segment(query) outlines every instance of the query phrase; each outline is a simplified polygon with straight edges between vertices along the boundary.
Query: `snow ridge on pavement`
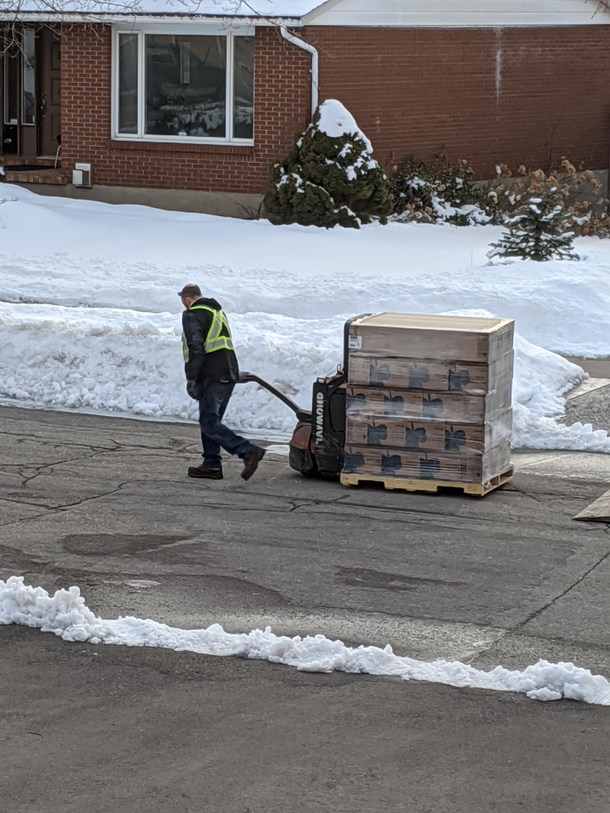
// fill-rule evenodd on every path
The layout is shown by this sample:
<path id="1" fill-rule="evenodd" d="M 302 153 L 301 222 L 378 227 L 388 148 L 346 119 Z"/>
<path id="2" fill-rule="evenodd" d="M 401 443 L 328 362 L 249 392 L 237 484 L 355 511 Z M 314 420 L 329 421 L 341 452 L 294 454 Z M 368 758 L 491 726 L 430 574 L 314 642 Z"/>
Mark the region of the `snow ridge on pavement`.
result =
<path id="1" fill-rule="evenodd" d="M 441 660 L 425 662 L 395 655 L 389 645 L 382 649 L 374 646 L 348 647 L 339 640 L 332 641 L 323 635 L 300 637 L 276 636 L 269 628 L 238 634 L 226 633 L 219 623 L 200 630 L 183 630 L 153 621 L 121 616 L 116 620 L 103 620 L 88 609 L 78 587 L 57 590 L 52 597 L 44 588 L 25 585 L 23 577 L 12 576 L 5 582 L 0 579 L 0 625 L 18 624 L 51 632 L 67 641 L 156 647 L 216 656 L 234 656 L 263 660 L 295 667 L 301 671 L 318 672 L 340 671 L 446 684 L 446 685 L 523 693 L 529 698 L 544 701 L 568 699 L 601 705 L 610 705 L 610 683 L 603 677 L 569 663 L 552 664 L 544 660 L 521 671 L 512 671 L 499 666 L 488 673 L 466 664 Z"/>

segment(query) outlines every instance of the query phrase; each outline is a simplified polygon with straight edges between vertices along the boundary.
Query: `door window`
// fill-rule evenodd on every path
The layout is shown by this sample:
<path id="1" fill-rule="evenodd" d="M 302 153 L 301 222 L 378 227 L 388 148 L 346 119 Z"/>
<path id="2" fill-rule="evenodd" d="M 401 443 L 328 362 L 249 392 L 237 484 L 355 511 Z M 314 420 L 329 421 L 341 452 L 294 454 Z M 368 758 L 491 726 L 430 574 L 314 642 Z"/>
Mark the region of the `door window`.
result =
<path id="1" fill-rule="evenodd" d="M 8 124 L 18 124 L 19 114 L 19 78 L 20 66 L 19 49 L 14 46 L 9 48 L 5 51 L 4 58 L 4 75 L 5 79 L 4 110 L 4 121 Z"/>
<path id="2" fill-rule="evenodd" d="M 22 111 L 21 112 L 23 124 L 35 124 L 35 118 L 36 97 L 35 88 L 35 33 L 33 29 L 24 29 L 23 34 L 22 48 L 23 82 Z"/>

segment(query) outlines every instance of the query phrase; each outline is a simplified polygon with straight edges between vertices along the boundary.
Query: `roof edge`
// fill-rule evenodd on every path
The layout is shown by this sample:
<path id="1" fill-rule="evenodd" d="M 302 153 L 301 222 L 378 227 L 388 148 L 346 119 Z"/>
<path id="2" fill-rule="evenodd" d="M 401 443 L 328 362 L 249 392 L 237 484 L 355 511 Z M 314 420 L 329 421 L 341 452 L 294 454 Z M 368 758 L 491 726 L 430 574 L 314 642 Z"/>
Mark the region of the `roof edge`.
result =
<path id="1" fill-rule="evenodd" d="M 286 26 L 300 28 L 302 24 L 302 17 L 293 17 L 250 15 L 234 15 L 226 16 L 202 14 L 166 13 L 155 14 L 127 12 L 120 14 L 116 13 L 98 12 L 77 13 L 71 12 L 32 12 L 18 11 L 13 13 L 9 12 L 0 12 L 0 22 L 33 22 L 99 23 L 119 23 L 155 21 L 191 22 L 202 21 L 226 25 L 240 23 L 257 26 L 271 26 L 279 24 Z"/>

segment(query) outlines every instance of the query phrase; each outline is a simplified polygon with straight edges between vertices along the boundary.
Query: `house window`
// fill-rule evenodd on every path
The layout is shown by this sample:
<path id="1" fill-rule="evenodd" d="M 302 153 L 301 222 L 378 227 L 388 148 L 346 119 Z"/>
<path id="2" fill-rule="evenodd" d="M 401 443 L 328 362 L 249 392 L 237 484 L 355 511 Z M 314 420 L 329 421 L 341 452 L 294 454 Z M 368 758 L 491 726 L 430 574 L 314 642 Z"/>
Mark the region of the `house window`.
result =
<path id="1" fill-rule="evenodd" d="M 118 133 L 138 135 L 138 34 L 126 34 L 119 37 L 119 73 L 118 77 L 119 89 L 118 122 Z"/>
<path id="2" fill-rule="evenodd" d="M 115 45 L 114 137 L 121 140 L 174 141 L 225 143 L 253 143 L 253 102 L 254 38 L 230 33 L 220 35 L 196 34 L 173 35 L 132 30 L 128 32 L 117 31 Z"/>

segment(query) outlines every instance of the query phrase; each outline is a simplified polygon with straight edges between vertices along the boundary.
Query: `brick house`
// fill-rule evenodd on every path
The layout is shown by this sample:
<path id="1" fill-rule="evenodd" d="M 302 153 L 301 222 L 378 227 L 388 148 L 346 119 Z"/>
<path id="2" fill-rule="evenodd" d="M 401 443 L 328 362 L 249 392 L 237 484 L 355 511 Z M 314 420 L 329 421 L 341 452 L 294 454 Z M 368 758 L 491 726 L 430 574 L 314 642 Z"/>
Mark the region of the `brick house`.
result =
<path id="1" fill-rule="evenodd" d="M 469 158 L 481 177 L 490 177 L 497 162 L 546 166 L 564 154 L 594 170 L 607 171 L 610 148 L 610 12 L 597 0 L 249 0 L 140 0 L 139 7 L 93 6 L 86 0 L 86 14 L 70 10 L 57 15 L 41 0 L 21 1 L 16 31 L 20 46 L 5 47 L 3 62 L 3 162 L 6 180 L 23 183 L 36 191 L 117 202 L 144 203 L 172 208 L 233 214 L 258 205 L 267 186 L 270 164 L 289 150 L 295 134 L 307 126 L 317 99 L 336 98 L 345 104 L 373 143 L 377 159 L 389 166 L 411 153 L 424 157 L 440 149 L 453 158 Z"/>

